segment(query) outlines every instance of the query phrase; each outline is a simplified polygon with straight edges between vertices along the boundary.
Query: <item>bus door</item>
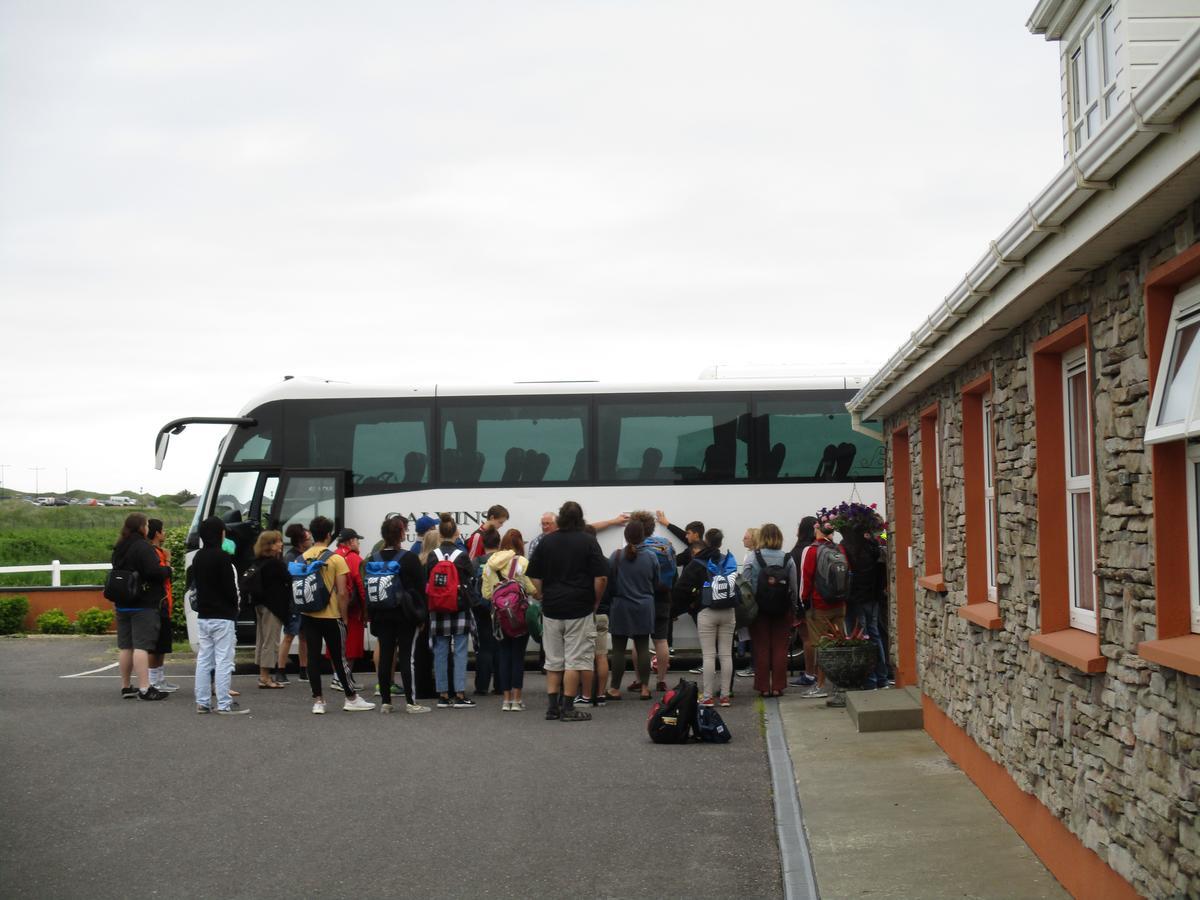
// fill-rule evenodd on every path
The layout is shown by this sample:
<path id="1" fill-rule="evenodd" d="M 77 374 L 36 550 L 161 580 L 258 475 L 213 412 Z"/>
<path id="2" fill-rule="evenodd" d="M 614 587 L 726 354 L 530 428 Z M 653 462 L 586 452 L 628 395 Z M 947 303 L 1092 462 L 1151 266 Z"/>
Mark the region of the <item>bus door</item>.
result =
<path id="1" fill-rule="evenodd" d="M 232 540 L 235 546 L 235 562 L 240 572 L 254 560 L 254 545 L 260 533 L 267 528 L 269 511 L 274 504 L 279 482 L 279 471 L 248 469 L 244 470 L 228 470 L 222 473 L 217 489 L 212 514 L 220 518 L 225 524 L 226 537 Z"/>
<path id="2" fill-rule="evenodd" d="M 269 508 L 268 520 L 271 528 L 282 531 L 294 523 L 300 523 L 307 529 L 312 519 L 319 515 L 330 518 L 338 528 L 344 523 L 344 499 L 347 474 L 346 470 L 284 469 L 276 478 L 275 484 L 267 486 L 272 488 L 272 502 Z"/>

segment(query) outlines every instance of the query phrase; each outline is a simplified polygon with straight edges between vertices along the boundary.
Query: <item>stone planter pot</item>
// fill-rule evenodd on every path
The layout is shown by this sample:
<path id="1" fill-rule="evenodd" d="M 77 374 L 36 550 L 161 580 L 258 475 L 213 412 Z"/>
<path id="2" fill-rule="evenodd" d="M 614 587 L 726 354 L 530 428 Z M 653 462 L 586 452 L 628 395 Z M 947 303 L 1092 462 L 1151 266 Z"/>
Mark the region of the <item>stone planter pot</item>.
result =
<path id="1" fill-rule="evenodd" d="M 817 647 L 817 661 L 832 689 L 828 706 L 845 706 L 844 691 L 863 688 L 869 673 L 876 663 L 877 649 L 873 644 L 867 643 L 860 645 L 837 647 Z"/>

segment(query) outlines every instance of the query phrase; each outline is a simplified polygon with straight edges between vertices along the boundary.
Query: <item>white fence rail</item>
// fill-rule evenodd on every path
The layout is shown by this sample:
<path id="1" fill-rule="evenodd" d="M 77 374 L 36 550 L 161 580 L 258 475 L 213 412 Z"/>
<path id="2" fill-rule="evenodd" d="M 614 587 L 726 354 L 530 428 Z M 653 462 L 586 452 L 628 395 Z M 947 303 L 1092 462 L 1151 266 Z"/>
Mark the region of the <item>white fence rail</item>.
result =
<path id="1" fill-rule="evenodd" d="M 54 560 L 48 565 L 14 566 L 0 567 L 0 574 L 10 574 L 51 572 L 51 586 L 57 587 L 61 586 L 61 573 L 65 571 L 108 571 L 113 567 L 108 563 L 63 564 L 58 560 Z"/>

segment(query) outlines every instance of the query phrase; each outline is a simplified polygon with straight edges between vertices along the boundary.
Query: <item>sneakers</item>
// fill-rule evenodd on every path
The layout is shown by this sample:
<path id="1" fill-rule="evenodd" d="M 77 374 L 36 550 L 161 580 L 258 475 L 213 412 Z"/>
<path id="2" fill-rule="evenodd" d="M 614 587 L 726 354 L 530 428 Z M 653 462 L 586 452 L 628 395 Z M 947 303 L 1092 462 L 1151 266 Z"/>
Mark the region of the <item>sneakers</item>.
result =
<path id="1" fill-rule="evenodd" d="M 121 688 L 121 699 L 136 699 L 138 694 L 138 688 L 131 686 L 127 687 Z"/>
<path id="2" fill-rule="evenodd" d="M 800 694 L 801 698 L 808 699 L 815 699 L 824 698 L 828 696 L 827 692 L 817 685 L 814 685 L 807 690 Z"/>
<path id="3" fill-rule="evenodd" d="M 345 693 L 345 688 L 337 677 L 333 676 L 330 683 L 331 684 L 331 688 L 337 691 Z"/>
<path id="4" fill-rule="evenodd" d="M 812 676 L 806 673 L 803 673 L 789 683 L 793 686 L 802 687 L 806 687 L 814 685 L 816 683 L 816 679 Z"/>
<path id="5" fill-rule="evenodd" d="M 452 702 L 452 707 L 456 709 L 460 709 L 475 708 L 477 704 L 471 698 L 464 696 L 456 696 Z"/>
<path id="6" fill-rule="evenodd" d="M 506 700 L 502 703 L 501 711 L 503 712 L 512 711 L 513 709 L 512 701 Z"/>
<path id="7" fill-rule="evenodd" d="M 719 706 L 723 708 L 727 708 L 731 706 L 731 697 L 727 696 L 722 696 L 719 701 Z"/>
<path id="8" fill-rule="evenodd" d="M 714 706 L 714 699 L 710 696 L 703 696 L 699 701 L 698 705 L 702 707 L 706 707 L 710 708 Z"/>
<path id="9" fill-rule="evenodd" d="M 526 711 L 526 706 L 523 700 L 516 700 L 512 702 L 512 711 Z"/>
<path id="10" fill-rule="evenodd" d="M 343 706 L 343 711 L 368 711 L 375 708 L 375 704 L 364 699 L 360 695 L 355 695 L 354 699 L 347 699 Z"/>
<path id="11" fill-rule="evenodd" d="M 278 670 L 272 677 L 275 682 L 281 684 L 288 684 L 290 683 L 285 670 Z"/>
<path id="12" fill-rule="evenodd" d="M 145 701 L 157 701 L 167 699 L 168 694 L 159 690 L 152 684 L 145 692 L 137 691 L 137 699 Z"/>
<path id="13" fill-rule="evenodd" d="M 211 708 L 209 706 L 201 705 L 196 705 L 196 714 L 208 714 L 212 712 Z"/>
<path id="14" fill-rule="evenodd" d="M 450 708 L 452 705 L 450 698 L 447 696 L 439 696 L 436 704 L 437 708 Z"/>
<path id="15" fill-rule="evenodd" d="M 405 707 L 405 711 L 410 714 L 419 714 L 431 711 L 430 707 L 415 703 L 406 703 Z"/>
<path id="16" fill-rule="evenodd" d="M 312 707 L 312 713 L 316 715 L 322 715 L 326 713 L 326 705 L 324 699 L 320 700 L 315 700 Z"/>
<path id="17" fill-rule="evenodd" d="M 391 686 L 391 693 L 403 693 L 403 688 L 394 683 Z M 380 686 L 377 682 L 375 685 L 375 696 L 382 696 Z"/>
<path id="18" fill-rule="evenodd" d="M 600 691 L 592 701 L 592 705 L 596 707 L 604 707 L 607 703 L 607 697 L 605 693 L 601 692 Z"/>
<path id="19" fill-rule="evenodd" d="M 161 692 L 166 694 L 177 692 L 181 687 L 177 684 L 169 682 L 165 681 L 158 682 L 153 685 L 155 687 Z"/>
<path id="20" fill-rule="evenodd" d="M 379 706 L 379 712 L 382 714 L 391 714 L 393 711 L 393 705 L 390 703 L 381 703 Z"/>
<path id="21" fill-rule="evenodd" d="M 703 667 L 694 667 L 689 669 L 689 673 L 694 674 L 703 674 Z"/>
<path id="22" fill-rule="evenodd" d="M 248 714 L 251 711 L 247 708 L 243 708 L 236 702 L 226 709 L 221 709 L 219 708 L 215 711 L 217 715 L 227 716 Z"/>
<path id="23" fill-rule="evenodd" d="M 754 676 L 754 672 L 752 667 L 747 667 L 736 672 L 737 677 L 741 677 L 745 678 Z"/>

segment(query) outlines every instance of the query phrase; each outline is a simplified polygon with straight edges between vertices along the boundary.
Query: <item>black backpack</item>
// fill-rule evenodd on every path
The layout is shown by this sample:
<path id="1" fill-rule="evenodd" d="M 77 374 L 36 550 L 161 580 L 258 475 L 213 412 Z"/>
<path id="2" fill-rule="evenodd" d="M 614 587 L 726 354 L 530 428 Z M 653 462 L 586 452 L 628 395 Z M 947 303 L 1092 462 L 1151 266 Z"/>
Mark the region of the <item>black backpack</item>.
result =
<path id="1" fill-rule="evenodd" d="M 261 603 L 263 589 L 260 563 L 256 560 L 238 575 L 239 607 L 239 614 L 248 611 L 255 605 Z"/>
<path id="2" fill-rule="evenodd" d="M 696 735 L 700 741 L 712 743 L 727 743 L 732 739 L 730 731 L 717 711 L 710 707 L 698 707 L 695 728 Z"/>
<path id="3" fill-rule="evenodd" d="M 674 689 L 668 690 L 662 699 L 656 702 L 649 714 L 647 722 L 647 730 L 652 743 L 673 744 L 686 743 L 695 727 L 698 704 L 698 689 L 696 684 L 685 679 L 681 679 Z"/>
<path id="4" fill-rule="evenodd" d="M 755 597 L 759 614 L 771 616 L 780 616 L 792 608 L 794 599 L 791 597 L 788 567 L 791 558 L 786 555 L 781 563 L 767 564 L 760 551 L 755 550 L 755 556 L 759 569 L 755 589 Z"/>

